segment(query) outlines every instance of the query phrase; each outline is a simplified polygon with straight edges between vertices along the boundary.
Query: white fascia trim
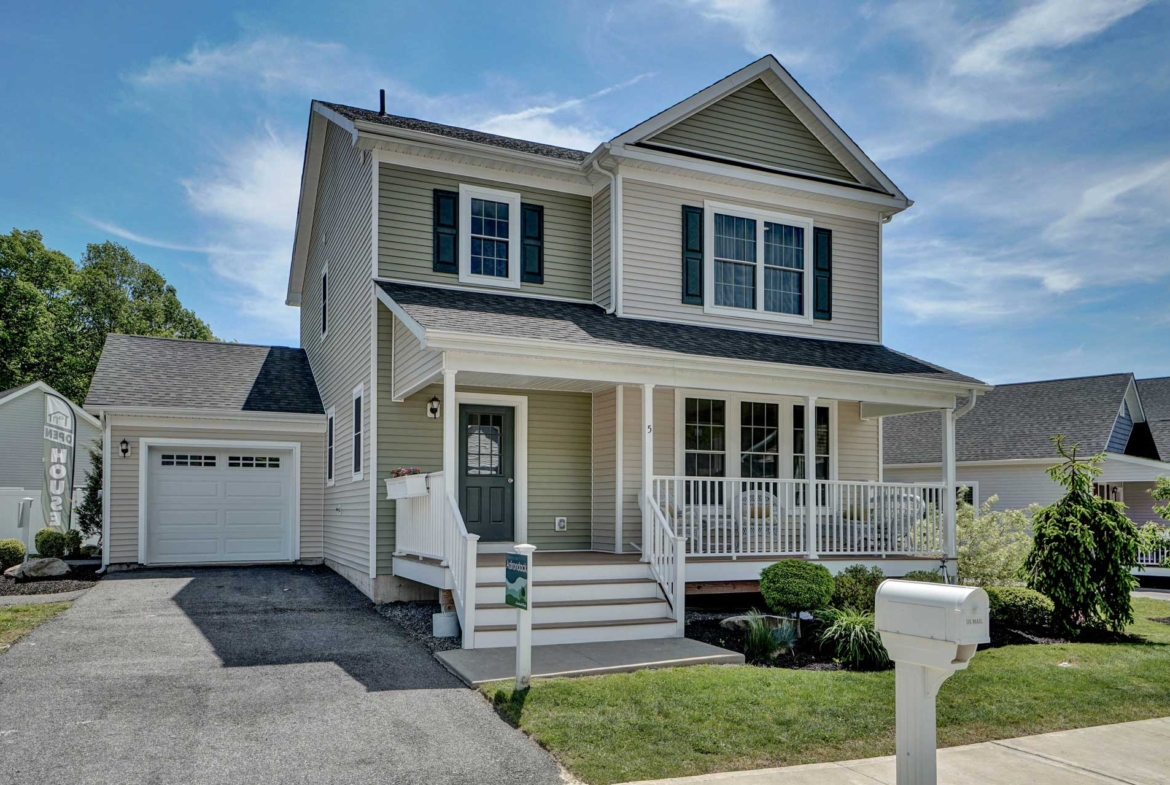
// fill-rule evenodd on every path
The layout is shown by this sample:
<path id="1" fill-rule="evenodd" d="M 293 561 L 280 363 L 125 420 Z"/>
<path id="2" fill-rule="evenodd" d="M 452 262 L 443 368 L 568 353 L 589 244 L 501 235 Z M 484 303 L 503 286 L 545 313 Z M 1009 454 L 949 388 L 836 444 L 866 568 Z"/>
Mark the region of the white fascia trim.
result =
<path id="1" fill-rule="evenodd" d="M 580 173 L 584 171 L 584 162 L 569 161 L 470 141 L 361 120 L 353 121 L 353 127 L 357 134 L 374 142 L 380 139 L 390 139 L 401 140 L 440 150 L 454 150 L 464 154 L 471 153 L 479 157 L 526 164 L 555 171 Z"/>
<path id="2" fill-rule="evenodd" d="M 738 373 L 771 377 L 792 376 L 813 380 L 845 381 L 894 389 L 932 391 L 950 394 L 966 394 L 970 389 L 987 390 L 988 386 L 975 386 L 968 382 L 950 382 L 919 378 L 889 378 L 879 374 L 757 361 L 699 357 L 687 354 L 617 347 L 597 347 L 552 341 L 427 330 L 429 349 L 474 352 L 479 351 L 522 356 L 599 363 L 634 363 L 649 366 L 658 365 L 668 369 L 720 373 Z"/>
<path id="3" fill-rule="evenodd" d="M 521 225 L 521 193 L 459 183 L 458 250 L 458 277 L 461 284 L 478 285 L 495 289 L 500 288 L 520 289 L 521 285 L 520 265 Z M 509 208 L 508 265 L 509 275 L 505 278 L 472 273 L 470 268 L 472 235 L 471 228 L 471 203 L 474 198 L 506 204 Z"/>
<path id="4" fill-rule="evenodd" d="M 514 522 L 514 540 L 521 543 L 527 542 L 528 524 L 528 395 L 510 395 L 490 393 L 464 392 L 456 389 L 454 416 L 458 417 L 458 406 L 464 404 L 500 406 L 514 408 L 515 489 Z M 451 416 L 445 412 L 443 416 Z"/>
<path id="5" fill-rule="evenodd" d="M 0 406 L 34 391 L 39 391 L 56 396 L 67 402 L 74 413 L 92 426 L 100 430 L 103 426 L 99 420 L 80 406 L 76 405 L 65 396 L 41 380 L 38 380 L 20 388 L 0 399 Z"/>
<path id="6" fill-rule="evenodd" d="M 147 521 L 149 448 L 166 446 L 177 447 L 238 447 L 242 449 L 292 451 L 291 483 L 292 489 L 289 500 L 293 530 L 286 561 L 296 561 L 300 556 L 300 508 L 301 442 L 263 441 L 247 441 L 154 437 L 141 437 L 138 441 L 139 464 L 138 527 L 138 563 L 147 564 Z"/>
<path id="7" fill-rule="evenodd" d="M 375 282 L 375 288 L 377 297 L 392 313 L 419 341 L 422 348 L 427 348 L 427 335 L 425 329 L 398 304 Z"/>
<path id="8" fill-rule="evenodd" d="M 704 286 L 703 313 L 774 322 L 813 325 L 813 266 L 812 262 L 813 220 L 807 217 L 762 210 L 744 205 L 704 201 L 704 244 L 703 257 Z M 756 223 L 756 258 L 754 265 L 756 309 L 749 309 L 715 305 L 714 222 L 716 213 L 754 219 Z M 799 315 L 769 312 L 764 309 L 766 272 L 764 241 L 765 225 L 769 222 L 799 227 L 804 233 L 802 268 L 804 313 Z"/>
<path id="9" fill-rule="evenodd" d="M 889 213 L 901 212 L 910 206 L 908 200 L 859 187 L 850 187 L 780 174 L 737 167 L 733 165 L 701 160 L 682 155 L 642 148 L 616 147 L 610 152 L 614 157 L 644 162 L 775 187 L 807 192 L 873 206 Z M 702 190 L 701 181 L 697 181 L 693 187 L 697 190 Z"/>
<path id="10" fill-rule="evenodd" d="M 466 153 L 460 153 L 462 160 L 452 160 L 379 148 L 375 148 L 373 152 L 376 162 L 430 173 L 439 172 L 458 177 L 476 178 L 523 187 L 527 187 L 591 197 L 596 189 L 582 172 L 579 179 L 564 179 L 567 173 L 562 170 L 556 171 L 557 177 L 545 177 L 499 167 L 499 161 L 487 157 L 482 164 L 466 163 Z M 506 165 L 515 165 L 513 161 L 506 161 Z M 451 151 L 440 151 L 449 156 Z M 419 152 L 430 151 L 424 147 Z"/>
<path id="11" fill-rule="evenodd" d="M 327 126 L 323 109 L 318 103 L 314 102 L 311 111 L 306 143 L 305 157 L 298 201 L 298 211 L 294 234 L 294 244 L 285 305 L 300 306 L 316 205 L 316 195 L 320 179 Z"/>
<path id="12" fill-rule="evenodd" d="M 957 461 L 955 466 L 972 467 L 999 467 L 1022 466 L 1053 466 L 1061 461 L 1059 455 L 1047 458 L 1032 458 L 967 461 Z M 1106 462 L 1116 462 L 1132 464 L 1157 470 L 1170 477 L 1170 462 L 1165 462 L 1117 453 L 1106 452 Z M 918 469 L 937 468 L 941 466 L 941 462 L 898 463 L 886 463 L 886 467 L 890 469 Z"/>
<path id="13" fill-rule="evenodd" d="M 610 144 L 615 146 L 633 144 L 648 138 L 693 115 L 768 72 L 779 79 L 835 140 L 876 180 L 891 193 L 905 202 L 909 201 L 900 190 L 829 116 L 772 55 L 767 55 L 627 131 L 611 140 Z"/>
<path id="14" fill-rule="evenodd" d="M 190 408 L 176 408 L 141 406 L 103 406 L 96 409 L 105 415 L 123 418 L 141 417 L 156 418 L 182 418 L 202 420 L 219 420 L 235 422 L 253 422 L 261 425 L 275 423 L 305 424 L 308 431 L 318 430 L 324 422 L 324 414 L 254 412 L 233 410 L 227 411 Z"/>

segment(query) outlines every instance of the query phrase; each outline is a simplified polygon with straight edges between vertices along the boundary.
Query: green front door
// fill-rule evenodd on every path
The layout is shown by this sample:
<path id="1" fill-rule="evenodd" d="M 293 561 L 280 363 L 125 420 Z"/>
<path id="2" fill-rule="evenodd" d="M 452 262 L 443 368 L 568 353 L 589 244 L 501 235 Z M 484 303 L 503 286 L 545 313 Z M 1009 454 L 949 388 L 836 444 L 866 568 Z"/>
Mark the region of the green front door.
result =
<path id="1" fill-rule="evenodd" d="M 511 542 L 514 537 L 514 410 L 509 407 L 462 405 L 459 412 L 460 431 L 459 494 L 460 509 L 469 533 L 479 534 L 482 542 Z"/>

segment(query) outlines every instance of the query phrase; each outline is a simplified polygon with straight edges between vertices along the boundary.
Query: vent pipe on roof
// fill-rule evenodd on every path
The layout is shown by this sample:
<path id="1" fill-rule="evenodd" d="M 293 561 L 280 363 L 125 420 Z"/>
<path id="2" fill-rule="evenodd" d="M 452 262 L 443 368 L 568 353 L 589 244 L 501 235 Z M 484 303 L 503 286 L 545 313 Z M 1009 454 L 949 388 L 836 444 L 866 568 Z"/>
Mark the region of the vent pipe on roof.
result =
<path id="1" fill-rule="evenodd" d="M 379 116 L 386 116 L 385 95 L 385 90 L 380 88 L 379 93 Z"/>

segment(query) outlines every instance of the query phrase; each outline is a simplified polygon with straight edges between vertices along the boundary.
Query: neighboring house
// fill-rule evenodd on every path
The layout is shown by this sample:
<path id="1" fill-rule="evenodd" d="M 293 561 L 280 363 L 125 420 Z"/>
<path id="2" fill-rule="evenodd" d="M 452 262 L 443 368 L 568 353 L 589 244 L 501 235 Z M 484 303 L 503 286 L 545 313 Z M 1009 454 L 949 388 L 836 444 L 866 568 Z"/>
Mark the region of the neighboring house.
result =
<path id="1" fill-rule="evenodd" d="M 322 554 L 322 510 L 325 416 L 305 351 L 299 349 L 110 334 L 107 339 L 87 395 L 86 408 L 101 418 L 105 443 L 103 562 L 110 565 L 149 563 L 186 564 L 277 561 L 321 562 Z"/>
<path id="2" fill-rule="evenodd" d="M 0 514 L 0 538 L 24 538 L 17 528 L 17 507 L 20 499 L 31 498 L 36 500 L 32 507 L 31 524 L 34 532 L 44 525 L 40 497 L 44 479 L 44 427 L 46 420 L 45 394 L 53 395 L 63 400 L 68 400 L 44 382 L 38 381 L 0 392 Z M 74 477 L 75 498 L 79 500 L 80 489 L 84 486 L 90 468 L 89 447 L 100 449 L 101 427 L 99 422 L 80 407 L 71 405 L 76 421 L 76 441 Z M 49 421 L 62 428 L 73 428 L 68 415 L 57 412 L 49 415 Z"/>
<path id="3" fill-rule="evenodd" d="M 975 503 L 997 496 L 996 509 L 1024 509 L 1033 504 L 1047 505 L 1060 498 L 1064 490 L 1047 475 L 1047 469 L 1059 461 L 1051 438 L 1062 434 L 1068 446 L 1079 445 L 1078 455 L 1107 454 L 1095 487 L 1099 494 L 1126 504 L 1129 517 L 1137 523 L 1164 522 L 1155 512 L 1149 492 L 1158 476 L 1170 476 L 1170 412 L 1170 379 L 1136 381 L 1131 373 L 1002 385 L 978 397 L 976 406 L 956 425 L 956 478 L 959 485 L 971 488 Z M 941 476 L 940 435 L 935 418 L 917 414 L 884 418 L 884 479 L 898 481 L 934 480 Z"/>
<path id="4" fill-rule="evenodd" d="M 586 153 L 317 100 L 311 107 L 287 302 L 301 308 L 301 339 L 325 415 L 311 415 L 317 447 L 300 451 L 323 463 L 323 475 L 303 478 L 299 493 L 320 499 L 317 550 L 310 552 L 378 601 L 452 592 L 466 647 L 511 645 L 516 614 L 503 604 L 503 553 L 518 542 L 535 544 L 536 643 L 680 636 L 687 585 L 738 591 L 753 588 L 763 566 L 780 558 L 807 558 L 836 571 L 852 563 L 881 564 L 888 574 L 938 566 L 941 555 L 953 556 L 954 491 L 944 482 L 880 484 L 880 416 L 925 410 L 952 434 L 957 400 L 990 388 L 975 380 L 882 346 L 882 226 L 912 203 L 770 55 Z M 152 531 L 197 525 L 150 511 L 174 494 L 191 494 L 201 470 L 188 466 L 171 484 L 151 477 L 155 465 L 130 459 L 122 491 L 114 481 L 116 544 L 111 563 L 179 561 L 183 537 L 167 552 L 153 550 Z M 144 381 L 122 403 L 154 428 L 169 398 L 146 394 Z M 429 473 L 422 495 L 407 496 L 405 481 L 387 482 L 393 469 L 417 466 Z M 182 561 L 240 561 L 239 554 L 196 550 L 195 539 Z M 251 413 L 235 411 L 253 439 L 274 439 Z M 199 384 L 219 388 L 228 369 L 205 367 Z M 135 374 L 160 378 L 153 356 L 138 358 Z"/>

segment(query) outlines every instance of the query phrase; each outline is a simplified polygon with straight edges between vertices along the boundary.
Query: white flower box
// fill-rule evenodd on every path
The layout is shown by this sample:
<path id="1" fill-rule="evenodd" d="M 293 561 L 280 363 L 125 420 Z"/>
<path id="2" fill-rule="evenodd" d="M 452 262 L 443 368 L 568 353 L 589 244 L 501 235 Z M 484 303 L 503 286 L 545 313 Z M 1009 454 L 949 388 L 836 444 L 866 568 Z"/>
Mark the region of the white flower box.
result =
<path id="1" fill-rule="evenodd" d="M 415 474 L 396 478 L 389 478 L 385 480 L 387 492 L 387 499 L 392 500 L 423 496 L 428 495 L 427 474 Z"/>

